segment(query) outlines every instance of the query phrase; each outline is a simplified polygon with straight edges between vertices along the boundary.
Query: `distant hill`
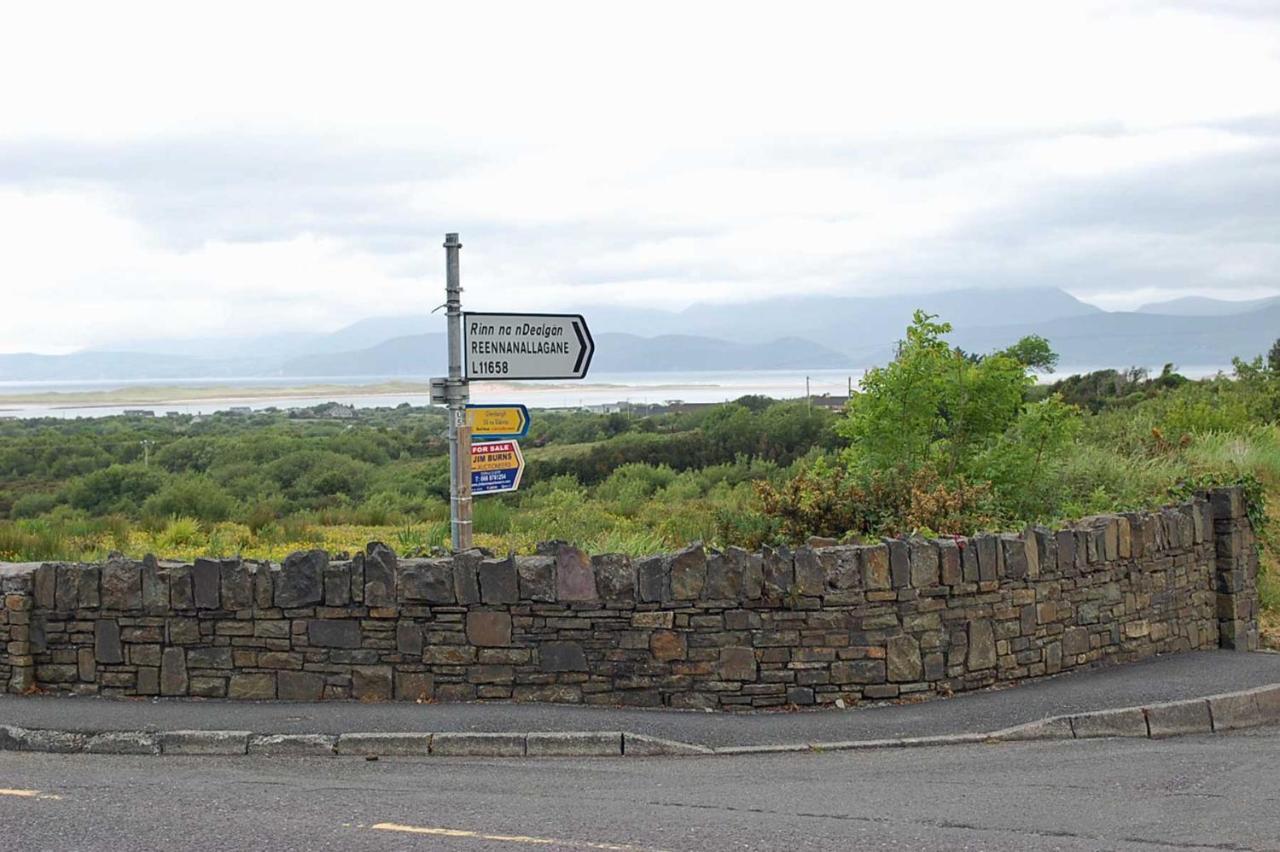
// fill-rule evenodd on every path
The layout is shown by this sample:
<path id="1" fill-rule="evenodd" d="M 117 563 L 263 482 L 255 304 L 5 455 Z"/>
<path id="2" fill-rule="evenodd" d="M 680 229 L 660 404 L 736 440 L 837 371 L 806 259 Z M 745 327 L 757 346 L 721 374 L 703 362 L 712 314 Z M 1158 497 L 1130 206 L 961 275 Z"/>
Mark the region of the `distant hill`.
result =
<path id="1" fill-rule="evenodd" d="M 1006 290 L 971 289 L 944 293 L 879 297 L 795 296 L 734 305 L 698 305 L 681 312 L 583 307 L 598 344 L 592 372 L 709 371 L 864 367 L 888 362 L 915 309 L 923 308 L 953 324 L 952 342 L 980 354 L 1006 346 L 1029 333 L 1046 336 L 1066 367 L 1179 365 L 1229 368 L 1231 357 L 1264 354 L 1280 334 L 1280 298 L 1235 303 L 1209 299 L 1178 299 L 1133 312 L 1105 312 L 1056 289 Z M 265 377 L 417 376 L 440 375 L 445 371 L 444 319 L 425 315 L 365 319 L 333 332 L 293 333 L 227 340 L 141 341 L 139 350 L 87 351 L 61 356 L 22 354 L 0 355 L 0 381 L 45 381 Z"/>
<path id="2" fill-rule="evenodd" d="M 1252 300 L 1240 301 L 1221 300 L 1211 298 L 1192 296 L 1161 302 L 1146 304 L 1136 310 L 1141 313 L 1180 316 L 1221 316 L 1236 315 L 1264 309 L 1276 305 L 1280 305 L 1280 296 L 1275 296 Z"/>
<path id="3" fill-rule="evenodd" d="M 627 334 L 605 332 L 595 334 L 596 352 L 592 365 L 594 373 L 696 370 L 742 370 L 832 368 L 850 366 L 850 357 L 805 340 L 787 339 L 763 343 L 738 343 L 695 336 L 667 335 L 650 338 Z M 443 374 L 447 364 L 445 336 L 440 333 L 399 337 L 365 349 L 296 357 L 284 363 L 280 375 L 301 377 L 374 375 L 382 376 Z"/>

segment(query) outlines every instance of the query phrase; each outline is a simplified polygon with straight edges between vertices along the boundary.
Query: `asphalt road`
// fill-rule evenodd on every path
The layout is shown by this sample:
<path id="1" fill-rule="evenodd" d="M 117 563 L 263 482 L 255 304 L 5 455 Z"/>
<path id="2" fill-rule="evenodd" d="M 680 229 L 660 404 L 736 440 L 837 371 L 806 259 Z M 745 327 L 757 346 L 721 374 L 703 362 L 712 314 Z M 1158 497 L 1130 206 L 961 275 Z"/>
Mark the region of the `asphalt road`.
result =
<path id="1" fill-rule="evenodd" d="M 424 760 L 147 758 L 0 753 L 0 843 L 5 849 L 208 850 L 246 849 L 437 850 L 784 850 L 874 848 L 1023 849 L 1280 849 L 1280 728 L 1164 740 L 1103 740 L 727 758 L 495 761 L 429 758 Z"/>
<path id="2" fill-rule="evenodd" d="M 225 729 L 272 733 L 340 733 L 356 731 L 624 731 L 713 746 L 816 742 L 987 732 L 1052 716 L 1204 696 L 1280 682 L 1280 654 L 1205 651 L 1170 655 L 1136 663 L 1089 670 L 922 703 L 794 712 L 718 713 L 534 704 L 436 704 L 333 702 L 302 703 L 181 700 L 122 700 L 58 696 L 0 696 L 0 724 L 71 730 L 130 730 Z"/>

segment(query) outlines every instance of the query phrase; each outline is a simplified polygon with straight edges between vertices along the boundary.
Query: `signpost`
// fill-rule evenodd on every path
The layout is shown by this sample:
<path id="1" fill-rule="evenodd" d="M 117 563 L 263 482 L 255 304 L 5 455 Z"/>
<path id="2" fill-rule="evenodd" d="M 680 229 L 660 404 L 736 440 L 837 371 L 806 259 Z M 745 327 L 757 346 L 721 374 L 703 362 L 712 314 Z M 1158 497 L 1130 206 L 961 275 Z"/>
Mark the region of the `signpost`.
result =
<path id="1" fill-rule="evenodd" d="M 521 380 L 580 379 L 586 376 L 594 350 L 594 344 L 584 318 L 575 314 L 509 314 L 468 312 L 463 315 L 465 332 L 466 379 Z"/>
<path id="2" fill-rule="evenodd" d="M 586 376 L 595 347 L 584 317 L 576 314 L 522 314 L 462 312 L 458 233 L 447 233 L 444 245 L 446 252 L 446 304 L 449 376 L 431 379 L 431 402 L 446 404 L 449 410 L 451 542 L 455 553 L 472 547 L 472 494 L 511 492 L 518 488 L 525 464 L 517 441 L 528 433 L 529 414 L 525 405 L 469 405 L 469 379 L 516 380 L 581 379 Z M 472 444 L 472 436 L 503 440 Z"/>
<path id="3" fill-rule="evenodd" d="M 473 440 L 518 440 L 527 437 L 530 424 L 530 417 L 527 407 L 521 404 L 505 405 L 483 404 L 468 404 L 466 411 L 468 425 L 471 429 Z"/>
<path id="4" fill-rule="evenodd" d="M 506 441 L 473 443 L 470 450 L 471 460 L 471 490 L 473 495 L 512 492 L 517 491 L 524 469 L 524 460 L 517 441 Z"/>

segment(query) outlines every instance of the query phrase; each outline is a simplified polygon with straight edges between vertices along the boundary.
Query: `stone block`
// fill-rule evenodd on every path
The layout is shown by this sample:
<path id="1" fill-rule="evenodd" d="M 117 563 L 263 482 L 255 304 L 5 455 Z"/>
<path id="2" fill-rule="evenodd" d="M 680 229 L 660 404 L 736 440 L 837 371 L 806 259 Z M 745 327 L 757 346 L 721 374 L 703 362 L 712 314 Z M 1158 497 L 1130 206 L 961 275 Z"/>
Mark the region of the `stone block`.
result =
<path id="1" fill-rule="evenodd" d="M 910 585 L 915 588 L 921 589 L 939 585 L 940 576 L 938 551 L 932 542 L 922 539 L 912 539 L 907 543 L 910 572 Z"/>
<path id="2" fill-rule="evenodd" d="M 999 543 L 1002 549 L 1004 569 L 1004 576 L 1010 579 L 1017 580 L 1025 579 L 1028 575 L 1027 548 L 1026 543 L 1021 536 L 1010 534 L 1001 534 L 999 538 Z"/>
<path id="3" fill-rule="evenodd" d="M 380 542 L 369 542 L 366 547 L 362 563 L 364 579 L 363 592 L 363 603 L 370 607 L 393 607 L 397 599 L 397 579 L 400 574 L 398 561 L 394 552 L 386 545 Z M 416 599 L 424 599 L 436 602 L 453 602 L 452 590 L 446 595 L 437 589 L 432 590 L 435 596 L 425 594 L 425 589 L 418 589 L 419 595 Z M 446 581 L 451 587 L 452 577 L 445 578 L 438 575 L 444 571 L 433 573 L 437 583 Z"/>
<path id="4" fill-rule="evenodd" d="M 106 732 L 90 735 L 83 748 L 85 752 L 95 754 L 138 755 L 155 755 L 160 753 L 160 735 L 143 731 L 119 731 L 117 732 Z"/>
<path id="5" fill-rule="evenodd" d="M 54 610 L 56 606 L 56 588 L 57 564 L 50 563 L 38 566 L 33 573 L 32 588 L 36 607 L 45 610 Z"/>
<path id="6" fill-rule="evenodd" d="M 955 540 L 949 538 L 937 539 L 932 542 L 938 553 L 940 572 L 940 581 L 942 585 L 955 586 L 964 583 L 960 550 Z"/>
<path id="7" fill-rule="evenodd" d="M 532 757 L 567 757 L 620 756 L 622 752 L 622 732 L 539 732 L 527 734 L 526 755 Z"/>
<path id="8" fill-rule="evenodd" d="M 308 757 L 330 756 L 336 753 L 337 736 L 324 734 L 268 734 L 264 735 L 252 735 L 247 742 L 247 754 Z"/>
<path id="9" fill-rule="evenodd" d="M 591 562 L 600 597 L 606 601 L 616 601 L 630 603 L 636 601 L 636 572 L 629 556 L 615 553 L 592 556 Z"/>
<path id="10" fill-rule="evenodd" d="M 190 680 L 189 694 L 194 697 L 211 698 L 222 698 L 226 697 L 227 682 L 225 678 L 217 677 L 193 676 Z"/>
<path id="11" fill-rule="evenodd" d="M 1064 632 L 1062 642 L 1063 654 L 1069 658 L 1085 653 L 1090 649 L 1090 642 L 1088 629 L 1081 627 L 1069 627 Z"/>
<path id="12" fill-rule="evenodd" d="M 395 676 L 395 699 L 401 701 L 428 702 L 434 699 L 434 675 L 429 672 L 406 672 L 396 671 Z"/>
<path id="13" fill-rule="evenodd" d="M 318 647 L 345 648 L 360 648 L 362 640 L 360 622 L 354 619 L 314 619 L 307 622 L 308 644 Z"/>
<path id="14" fill-rule="evenodd" d="M 328 565 L 328 555 L 324 550 L 314 549 L 309 551 L 291 553 L 286 557 L 276 578 L 274 591 L 276 607 L 285 608 L 299 608 L 317 605 L 323 600 L 324 588 L 324 572 Z"/>
<path id="15" fill-rule="evenodd" d="M 421 625 L 411 621 L 399 621 L 396 627 L 396 648 L 399 653 L 414 657 L 421 657 L 424 645 L 423 629 Z"/>
<path id="16" fill-rule="evenodd" d="M 738 601 L 742 599 L 742 565 L 737 556 L 713 551 L 707 554 L 707 571 L 706 582 L 703 592 L 703 598 L 707 600 L 724 601 Z"/>
<path id="17" fill-rule="evenodd" d="M 351 599 L 351 562 L 332 562 L 325 568 L 323 576 L 324 594 L 324 602 L 326 606 L 335 607 L 349 606 Z"/>
<path id="18" fill-rule="evenodd" d="M 587 661 L 583 647 L 578 642 L 558 641 L 542 643 L 539 647 L 539 657 L 541 670 L 545 672 L 583 672 L 588 671 Z"/>
<path id="19" fill-rule="evenodd" d="M 795 582 L 793 553 L 787 547 L 765 547 L 762 554 L 763 594 L 767 600 L 781 600 L 789 594 Z"/>
<path id="20" fill-rule="evenodd" d="M 227 646 L 219 646 L 217 647 L 207 647 L 191 648 L 187 650 L 186 664 L 188 668 L 203 669 L 229 669 L 232 665 L 231 648 Z"/>
<path id="21" fill-rule="evenodd" d="M 670 599 L 669 574 L 670 557 L 663 555 L 656 555 L 641 559 L 637 564 L 638 599 L 642 602 L 659 602 Z"/>
<path id="22" fill-rule="evenodd" d="M 160 694 L 166 696 L 179 696 L 187 694 L 189 685 L 184 648 L 178 647 L 164 648 L 162 656 L 160 670 Z"/>
<path id="23" fill-rule="evenodd" d="M 687 655 L 687 645 L 685 637 L 682 633 L 669 630 L 655 630 L 650 638 L 650 650 L 654 657 L 661 662 L 667 662 L 684 659 Z"/>
<path id="24" fill-rule="evenodd" d="M 863 588 L 869 591 L 876 590 L 881 591 L 891 589 L 893 585 L 889 561 L 889 548 L 884 544 L 861 547 L 861 561 L 863 569 Z"/>
<path id="25" fill-rule="evenodd" d="M 278 700 L 297 701 L 319 701 L 322 697 L 325 684 L 324 677 L 317 673 L 297 671 L 280 671 L 276 673 L 277 695 Z"/>
<path id="26" fill-rule="evenodd" d="M 971 671 L 976 671 L 995 668 L 997 661 L 997 657 L 993 625 L 989 619 L 976 619 L 970 621 L 968 625 L 968 646 L 966 660 L 966 666 Z"/>
<path id="27" fill-rule="evenodd" d="M 979 582 L 988 582 L 997 580 L 1001 577 L 1003 565 L 1000 543 L 996 536 L 989 534 L 982 534 L 973 538 L 977 548 L 979 568 Z"/>
<path id="28" fill-rule="evenodd" d="M 758 667 L 754 649 L 749 647 L 731 646 L 720 649 L 719 668 L 719 675 L 721 680 L 754 682 L 758 674 Z"/>
<path id="29" fill-rule="evenodd" d="M 896 589 L 906 588 L 911 585 L 910 560 L 910 553 L 908 544 L 905 540 L 897 539 L 886 539 L 884 543 L 888 550 L 892 587 Z"/>
<path id="30" fill-rule="evenodd" d="M 124 659 L 118 622 L 113 619 L 100 619 L 94 621 L 95 657 L 98 662 L 106 664 L 116 664 L 123 663 Z"/>
<path id="31" fill-rule="evenodd" d="M 1125 708 L 1123 709 L 1086 713 L 1072 717 L 1071 722 L 1075 738 L 1120 737 L 1148 737 L 1148 731 L 1146 719 L 1141 708 Z"/>
<path id="32" fill-rule="evenodd" d="M 198 609 L 215 610 L 220 608 L 221 600 L 221 561 L 212 559 L 197 558 L 192 569 L 192 578 L 194 606 Z"/>
<path id="33" fill-rule="evenodd" d="M 886 661 L 888 680 L 892 682 L 912 682 L 921 680 L 923 672 L 919 643 L 912 636 L 903 635 L 889 638 L 886 644 Z"/>
<path id="34" fill-rule="evenodd" d="M 593 601 L 599 599 L 590 557 L 585 551 L 562 542 L 556 549 L 555 561 L 556 589 L 557 600 L 562 602 Z"/>
<path id="35" fill-rule="evenodd" d="M 424 757 L 430 754 L 431 733 L 350 733 L 339 735 L 337 743 L 337 754 L 355 756 L 408 757 Z"/>
<path id="36" fill-rule="evenodd" d="M 480 566 L 483 558 L 479 551 L 472 551 L 455 555 L 453 561 L 453 573 L 454 593 L 456 601 L 459 605 L 472 605 L 481 602 L 481 583 L 479 575 Z"/>
<path id="37" fill-rule="evenodd" d="M 481 647 L 502 647 L 511 645 L 512 622 L 510 614 L 505 612 L 491 611 L 469 611 L 466 616 L 466 633 L 468 641 L 473 645 Z"/>
<path id="38" fill-rule="evenodd" d="M 60 611 L 69 611 L 77 609 L 79 605 L 78 597 L 77 566 L 69 564 L 61 564 L 54 566 L 48 566 L 54 568 L 54 586 L 55 608 Z"/>
<path id="39" fill-rule="evenodd" d="M 520 599 L 525 601 L 542 602 L 556 602 L 556 560 L 554 556 L 538 555 L 536 556 L 517 556 L 515 560 L 517 573 Z"/>
<path id="40" fill-rule="evenodd" d="M 404 601 L 440 604 L 455 604 L 453 565 L 450 559 L 407 559 L 399 561 L 398 568 L 399 597 Z M 368 594 L 383 581 L 370 579 L 372 571 L 375 577 L 380 571 L 372 560 L 366 560 L 365 572 L 366 580 L 366 605 L 370 605 Z"/>
<path id="41" fill-rule="evenodd" d="M 195 608 L 193 566 L 184 564 L 169 567 L 170 607 L 176 610 L 191 610 Z"/>
<path id="42" fill-rule="evenodd" d="M 276 673 L 236 673 L 231 675 L 228 690 L 228 698 L 242 700 L 271 700 L 277 698 L 276 681 Z"/>
<path id="43" fill-rule="evenodd" d="M 1208 701 L 1201 699 L 1195 699 L 1151 705 L 1144 708 L 1150 734 L 1153 738 L 1185 734 L 1208 733 L 1213 730 Z"/>
<path id="44" fill-rule="evenodd" d="M 102 581 L 101 600 L 103 609 L 121 611 L 136 611 L 141 609 L 141 579 L 140 566 L 134 562 L 118 559 L 111 559 L 106 562 L 102 569 Z"/>
<path id="45" fill-rule="evenodd" d="M 513 558 L 505 559 L 483 559 L 478 565 L 478 576 L 481 602 L 492 605 L 513 604 L 519 600 L 517 575 Z"/>
<path id="46" fill-rule="evenodd" d="M 441 756 L 514 757 L 525 756 L 525 734 L 507 733 L 477 733 L 443 732 L 432 735 L 431 754 Z"/>
<path id="47" fill-rule="evenodd" d="M 794 552 L 792 562 L 794 574 L 794 582 L 791 590 L 796 594 L 808 597 L 818 597 L 825 591 L 826 583 L 824 567 L 820 561 L 816 550 L 806 545 L 798 548 Z"/>
<path id="48" fill-rule="evenodd" d="M 246 755 L 248 741 L 253 733 L 245 731 L 186 730 L 163 731 L 158 735 L 162 753 L 168 755 Z"/>
<path id="49" fill-rule="evenodd" d="M 220 562 L 220 579 L 221 607 L 228 610 L 238 610 L 251 608 L 254 602 L 253 585 L 253 576 L 246 565 L 239 559 L 228 559 Z"/>
<path id="50" fill-rule="evenodd" d="M 381 665 L 371 666 L 353 666 L 351 674 L 352 678 L 352 697 L 358 700 L 369 701 L 380 701 L 391 700 L 393 693 L 393 670 L 391 666 Z"/>
<path id="51" fill-rule="evenodd" d="M 94 566 L 82 565 L 77 572 L 77 589 L 78 605 L 82 608 L 98 608 L 100 604 L 100 569 Z"/>
<path id="52" fill-rule="evenodd" d="M 866 660 L 843 661 L 834 662 L 831 666 L 831 683 L 836 684 L 883 684 L 886 680 L 886 664 L 884 659 L 864 659 Z"/>

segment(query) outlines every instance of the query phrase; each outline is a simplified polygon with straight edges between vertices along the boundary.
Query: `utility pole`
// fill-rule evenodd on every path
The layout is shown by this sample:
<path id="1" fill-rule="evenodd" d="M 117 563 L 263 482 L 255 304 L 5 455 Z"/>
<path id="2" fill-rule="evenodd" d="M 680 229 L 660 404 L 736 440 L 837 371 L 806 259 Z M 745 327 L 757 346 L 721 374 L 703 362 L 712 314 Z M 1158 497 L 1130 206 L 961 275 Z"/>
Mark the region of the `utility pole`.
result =
<path id="1" fill-rule="evenodd" d="M 150 448 L 154 445 L 154 441 L 148 439 L 144 439 L 139 442 L 143 449 L 144 453 L 144 467 L 149 467 L 149 454 Z"/>
<path id="2" fill-rule="evenodd" d="M 805 377 L 806 394 L 807 410 L 811 411 L 812 407 L 812 401 L 810 389 L 810 376 Z"/>
<path id="3" fill-rule="evenodd" d="M 446 251 L 446 305 L 449 370 L 446 386 L 447 404 L 449 411 L 451 538 L 452 549 L 457 553 L 472 548 L 471 441 L 471 431 L 466 422 L 466 406 L 469 399 L 469 389 L 463 370 L 462 318 L 459 253 L 461 246 L 457 233 L 447 233 L 444 244 Z"/>

